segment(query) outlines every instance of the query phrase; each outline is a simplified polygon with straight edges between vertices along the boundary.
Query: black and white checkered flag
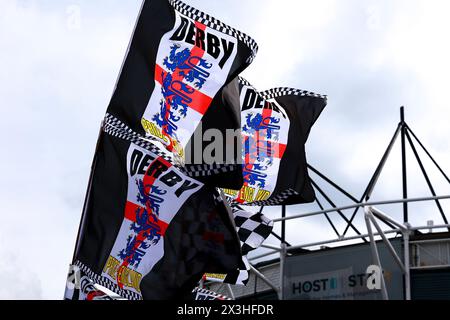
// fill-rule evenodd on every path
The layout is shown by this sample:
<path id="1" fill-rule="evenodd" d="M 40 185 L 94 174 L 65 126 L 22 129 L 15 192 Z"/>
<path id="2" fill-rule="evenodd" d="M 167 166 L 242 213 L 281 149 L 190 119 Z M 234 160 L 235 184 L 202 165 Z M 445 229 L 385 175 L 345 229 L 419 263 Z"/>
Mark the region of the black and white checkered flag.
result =
<path id="1" fill-rule="evenodd" d="M 205 274 L 203 280 L 239 285 L 244 285 L 248 282 L 249 278 L 250 265 L 246 256 L 249 252 L 258 248 L 268 238 L 272 231 L 273 227 L 273 221 L 269 219 L 261 213 L 254 213 L 246 211 L 237 206 L 233 206 L 232 208 L 236 230 L 240 239 L 242 256 L 242 260 L 239 268 L 234 271 L 227 274 Z"/>
<path id="2" fill-rule="evenodd" d="M 203 288 L 196 287 L 192 292 L 192 293 L 194 300 L 234 300 L 231 298 Z"/>
<path id="3" fill-rule="evenodd" d="M 242 254 L 247 255 L 251 251 L 257 249 L 268 237 L 271 233 L 273 228 L 273 221 L 269 219 L 261 213 L 254 213 L 245 211 L 238 208 L 233 208 L 234 219 L 238 235 L 241 242 Z"/>

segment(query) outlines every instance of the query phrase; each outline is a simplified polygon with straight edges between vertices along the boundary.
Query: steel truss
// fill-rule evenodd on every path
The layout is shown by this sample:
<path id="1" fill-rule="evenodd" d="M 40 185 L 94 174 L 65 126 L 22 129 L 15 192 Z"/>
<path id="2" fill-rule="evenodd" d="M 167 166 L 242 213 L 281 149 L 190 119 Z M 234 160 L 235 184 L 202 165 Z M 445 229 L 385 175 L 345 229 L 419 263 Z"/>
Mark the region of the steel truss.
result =
<path id="1" fill-rule="evenodd" d="M 447 228 L 450 232 L 450 226 L 441 204 L 442 200 L 450 199 L 450 195 L 437 196 L 434 188 L 417 151 L 415 141 L 429 158 L 450 185 L 450 179 L 404 120 L 404 107 L 400 108 L 400 121 L 387 148 L 361 197 L 358 199 L 345 190 L 311 165 L 308 165 L 309 170 L 354 203 L 339 208 L 316 182 L 312 180 L 312 185 L 331 207 L 327 210 L 317 198 L 316 202 L 320 210 L 318 211 L 286 216 L 286 206 L 282 206 L 281 217 L 273 220 L 277 223 L 281 223 L 281 235 L 271 233 L 280 241 L 280 245 L 265 244 L 261 246 L 271 251 L 251 257 L 250 262 L 275 254 L 279 254 L 280 264 L 280 286 L 276 286 L 252 265 L 251 272 L 265 283 L 277 293 L 280 300 L 284 299 L 283 292 L 285 278 L 284 273 L 284 266 L 287 255 L 292 251 L 305 248 L 360 239 L 370 243 L 373 263 L 382 269 L 382 261 L 380 261 L 375 236 L 380 237 L 404 275 L 404 291 L 406 300 L 411 300 L 410 269 L 411 271 L 409 241 L 411 234 L 415 231 Z M 286 240 L 286 221 L 319 215 L 323 215 L 338 237 L 330 240 L 291 246 Z M 402 183 L 403 199 L 380 201 L 370 201 L 375 187 L 395 144 L 400 135 L 401 140 L 402 166 Z M 431 201 L 435 202 L 444 224 L 433 226 L 420 226 L 414 227 L 410 225 L 409 220 L 408 204 L 415 202 Z M 423 175 L 431 194 L 431 197 L 408 198 L 406 149 L 408 144 L 411 149 Z M 389 204 L 403 204 L 403 221 L 399 222 L 375 207 Z M 389 234 L 401 234 L 403 243 L 403 257 L 399 257 L 388 238 Z M 360 209 L 363 209 L 367 233 L 363 234 L 354 226 L 353 222 Z M 343 233 L 339 233 L 330 216 L 331 213 L 336 213 L 346 221 L 347 225 Z M 389 299 L 384 277 L 381 277 L 381 293 L 383 299 Z M 343 211 L 353 209 L 352 215 L 349 219 L 344 215 Z M 382 230 L 379 221 L 388 226 L 391 230 Z M 350 228 L 358 235 L 355 236 L 346 236 Z M 232 294 L 232 289 L 229 285 L 228 289 Z M 260 212 L 263 212 L 264 207 L 260 207 Z M 372 230 L 372 225 L 376 231 Z"/>

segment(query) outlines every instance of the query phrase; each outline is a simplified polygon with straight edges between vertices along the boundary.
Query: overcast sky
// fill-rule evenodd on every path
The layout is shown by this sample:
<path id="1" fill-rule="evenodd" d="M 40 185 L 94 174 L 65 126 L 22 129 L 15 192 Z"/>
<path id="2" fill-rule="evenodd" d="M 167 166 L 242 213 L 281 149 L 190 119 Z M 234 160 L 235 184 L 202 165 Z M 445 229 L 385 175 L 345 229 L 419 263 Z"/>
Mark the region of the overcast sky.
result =
<path id="1" fill-rule="evenodd" d="M 67 271 L 71 259 L 99 126 L 109 101 L 142 0 L 53 1 L 47 0 L 0 0 L 0 142 L 2 147 L 0 197 L 0 298 L 62 299 Z M 450 71 L 449 19 L 450 3 L 446 0 L 282 0 L 185 0 L 190 4 L 251 35 L 258 43 L 260 49 L 255 61 L 243 75 L 260 90 L 283 85 L 329 95 L 329 104 L 313 129 L 307 147 L 308 161 L 359 198 L 364 189 L 399 121 L 399 107 L 405 104 L 407 121 L 443 168 L 450 173 L 450 114 L 447 97 Z M 306 243 L 334 237 L 323 216 L 288 224 L 288 241 Z M 397 145 L 374 194 L 376 200 L 399 198 L 401 194 L 399 145 Z M 429 191 L 409 151 L 408 175 L 411 196 L 429 196 Z M 429 219 L 442 223 L 434 205 L 411 206 L 411 222 L 424 226 Z M 429 162 L 424 161 L 438 194 L 450 194 L 450 187 Z M 315 206 L 304 205 L 289 208 L 289 214 L 318 210 Z M 401 219 L 401 206 L 391 206 L 384 209 L 393 217 Z M 350 204 L 326 187 L 339 205 Z M 356 225 L 365 231 L 360 217 Z M 273 218 L 277 214 L 274 209 L 267 213 Z M 443 207 L 450 212 L 448 200 Z M 346 224 L 338 223 L 341 232 Z"/>

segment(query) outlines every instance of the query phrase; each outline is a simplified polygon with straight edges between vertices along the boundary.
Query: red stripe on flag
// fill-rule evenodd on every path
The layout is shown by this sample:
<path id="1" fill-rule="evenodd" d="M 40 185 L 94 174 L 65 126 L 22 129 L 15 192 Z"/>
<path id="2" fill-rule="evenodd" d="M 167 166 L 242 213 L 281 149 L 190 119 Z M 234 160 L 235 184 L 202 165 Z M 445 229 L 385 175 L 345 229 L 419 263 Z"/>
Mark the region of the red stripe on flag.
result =
<path id="1" fill-rule="evenodd" d="M 153 175 L 149 175 L 149 170 L 153 169 L 153 165 L 158 162 L 162 164 L 166 167 L 165 171 L 172 166 L 170 163 L 161 157 L 158 157 L 150 164 L 144 176 L 143 181 L 145 188 L 149 188 L 149 192 L 151 192 L 151 188 L 156 179 Z M 136 212 L 138 209 L 143 210 L 147 210 L 148 215 L 153 215 L 152 209 L 148 206 L 144 208 L 128 201 L 127 201 L 124 215 L 125 219 L 132 221 L 136 221 Z M 116 278 L 118 286 L 122 289 L 124 285 L 121 280 L 123 272 L 128 266 L 130 262 L 130 255 L 124 259 L 122 263 L 118 269 Z M 132 256 L 136 251 L 146 239 L 145 232 L 146 231 L 142 231 L 135 235 L 135 240 L 133 248 L 132 247 L 130 251 Z M 168 224 L 160 219 L 154 214 L 155 222 L 160 228 L 160 233 L 163 237 L 168 226 Z"/>
<path id="2" fill-rule="evenodd" d="M 275 155 L 275 157 L 281 159 L 283 156 L 286 150 L 286 144 L 284 144 L 272 142 L 273 149 L 278 151 Z"/>
<path id="3" fill-rule="evenodd" d="M 190 52 L 190 56 L 196 56 L 202 58 L 205 52 L 204 48 L 201 48 L 194 45 Z M 174 142 L 171 136 L 167 132 L 167 125 L 162 126 L 162 134 L 166 136 L 170 141 L 170 145 L 166 148 L 170 151 L 173 150 Z M 182 81 L 184 78 L 184 76 L 180 75 L 180 71 L 177 67 L 172 74 L 172 83 L 176 81 Z M 169 117 L 171 105 L 168 99 L 166 99 L 165 104 L 166 113 L 160 116 L 167 121 Z M 209 104 L 206 107 L 204 103 L 208 100 L 201 99 L 203 102 L 203 106 L 200 102 L 198 108 L 203 115 L 208 108 Z M 196 28 L 203 31 L 207 28 L 205 25 L 195 21 Z M 161 78 L 162 73 L 158 72 L 158 65 L 155 69 L 155 82 L 159 78 Z M 190 71 L 187 69 L 182 69 L 184 75 Z M 195 108 L 193 101 L 189 105 L 190 108 Z M 197 40 L 198 33 L 196 33 L 196 44 Z"/>
<path id="4" fill-rule="evenodd" d="M 204 115 L 212 102 L 212 98 L 196 89 L 188 85 L 186 85 L 189 90 L 194 90 L 194 92 L 188 96 L 192 99 L 192 102 L 188 105 L 190 109 L 194 110 L 203 115 Z M 167 73 L 161 66 L 157 65 L 155 67 L 155 80 L 162 86 L 162 77 L 167 75 Z"/>
<path id="5" fill-rule="evenodd" d="M 252 142 L 256 143 L 256 147 L 257 153 L 252 153 L 248 152 L 245 156 L 245 170 L 249 171 L 253 169 L 255 162 L 257 162 L 257 156 L 260 152 L 260 148 L 265 148 L 270 146 L 270 150 L 268 150 L 262 152 L 272 154 L 273 157 L 281 159 L 286 151 L 286 144 L 283 144 L 271 141 L 270 143 L 266 140 L 267 136 L 267 129 L 256 131 L 254 138 Z M 248 182 L 245 180 L 246 176 L 244 175 L 244 185 L 239 191 L 238 195 L 235 201 L 239 203 L 244 203 L 245 201 L 243 195 L 244 189 L 248 186 Z M 261 113 L 263 120 L 272 116 L 272 108 L 264 108 Z M 248 141 L 251 137 L 245 136 L 243 144 L 245 149 L 248 150 L 247 145 Z"/>
<path id="6" fill-rule="evenodd" d="M 208 241 L 210 241 L 218 243 L 223 243 L 224 241 L 224 234 L 222 233 L 209 232 L 205 232 L 203 235 L 203 240 Z"/>
<path id="7" fill-rule="evenodd" d="M 129 201 L 127 201 L 125 209 L 125 219 L 134 222 L 136 221 L 136 210 L 139 209 L 144 209 L 144 207 L 135 204 Z M 162 236 L 164 236 L 167 228 L 168 228 L 168 223 L 162 220 L 158 219 L 157 225 L 161 228 L 161 232 Z"/>

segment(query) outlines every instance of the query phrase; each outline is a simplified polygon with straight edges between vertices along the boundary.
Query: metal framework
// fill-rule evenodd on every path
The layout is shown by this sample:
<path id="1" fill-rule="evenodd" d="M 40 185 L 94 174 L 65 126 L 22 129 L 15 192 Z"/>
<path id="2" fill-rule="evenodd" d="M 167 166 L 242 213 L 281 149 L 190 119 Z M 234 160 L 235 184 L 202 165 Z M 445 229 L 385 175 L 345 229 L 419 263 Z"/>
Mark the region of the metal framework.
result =
<path id="1" fill-rule="evenodd" d="M 320 210 L 313 212 L 291 215 L 287 216 L 287 206 L 282 206 L 280 218 L 274 219 L 275 223 L 281 223 L 281 235 L 273 234 L 280 241 L 279 245 L 265 244 L 261 247 L 271 250 L 265 253 L 254 256 L 249 260 L 252 262 L 279 253 L 280 265 L 280 286 L 276 286 L 252 265 L 251 270 L 254 274 L 271 288 L 276 291 L 280 300 L 284 299 L 283 292 L 285 278 L 284 273 L 285 260 L 291 251 L 307 248 L 359 239 L 370 244 L 373 263 L 382 269 L 382 263 L 379 256 L 375 237 L 379 237 L 387 247 L 390 253 L 404 274 L 404 295 L 406 300 L 411 300 L 410 270 L 412 269 L 410 261 L 410 237 L 413 231 L 432 230 L 447 228 L 450 232 L 450 226 L 441 204 L 442 200 L 450 199 L 450 195 L 437 195 L 416 148 L 415 141 L 429 158 L 450 185 L 449 178 L 410 128 L 405 121 L 404 107 L 400 107 L 400 121 L 389 144 L 367 186 L 359 200 L 311 165 L 308 165 L 309 170 L 315 174 L 351 201 L 350 205 L 338 207 L 316 182 L 312 180 L 312 184 L 315 189 L 332 208 L 326 210 L 322 204 L 317 198 L 316 202 Z M 335 239 L 299 245 L 292 245 L 286 242 L 286 222 L 291 220 L 320 215 L 324 216 L 337 236 Z M 399 135 L 401 139 L 402 183 L 403 199 L 381 201 L 371 201 L 372 194 Z M 412 151 L 431 193 L 431 197 L 408 198 L 407 169 L 406 152 L 408 144 Z M 430 201 L 435 202 L 443 222 L 441 225 L 411 226 L 409 222 L 408 203 Z M 390 204 L 403 204 L 403 221 L 400 223 L 376 207 Z M 392 234 L 401 234 L 403 245 L 403 257 L 400 257 L 394 249 L 388 237 Z M 361 208 L 364 212 L 364 217 L 367 233 L 363 233 L 357 229 L 353 222 Z M 331 213 L 338 214 L 347 224 L 343 234 L 339 233 L 330 216 Z M 390 299 L 382 276 L 381 291 L 382 299 Z M 352 215 L 349 219 L 344 215 L 343 211 L 353 209 Z M 346 236 L 350 228 L 358 235 L 354 236 Z M 388 226 L 391 230 L 382 230 L 380 222 Z M 231 286 L 227 286 L 231 295 L 232 293 Z M 260 212 L 265 208 L 261 207 Z"/>

